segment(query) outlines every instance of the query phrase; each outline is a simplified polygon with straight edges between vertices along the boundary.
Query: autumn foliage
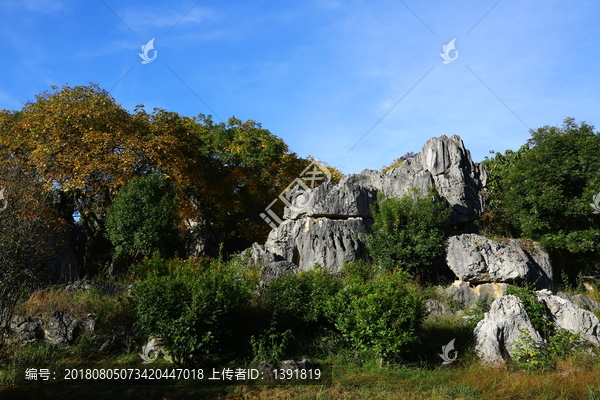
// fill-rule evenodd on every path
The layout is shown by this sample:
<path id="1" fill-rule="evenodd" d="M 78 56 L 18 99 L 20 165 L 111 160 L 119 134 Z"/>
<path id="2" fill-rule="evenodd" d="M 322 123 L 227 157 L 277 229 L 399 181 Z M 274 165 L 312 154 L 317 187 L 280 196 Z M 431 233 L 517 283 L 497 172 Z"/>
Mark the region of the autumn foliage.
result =
<path id="1" fill-rule="evenodd" d="M 225 123 L 214 123 L 210 116 L 187 117 L 162 109 L 147 112 L 141 104 L 132 113 L 126 110 L 106 91 L 97 85 L 85 86 L 62 86 L 40 94 L 19 111 L 0 111 L 0 166 L 17 163 L 32 171 L 43 189 L 56 195 L 63 210 L 71 210 L 85 234 L 85 247 L 74 249 L 85 277 L 95 276 L 98 269 L 98 242 L 105 238 L 107 210 L 121 190 L 134 178 L 158 172 L 171 181 L 177 195 L 177 226 L 182 230 L 192 221 L 200 221 L 209 229 L 213 248 L 224 243 L 226 253 L 240 250 L 254 241 L 263 240 L 270 228 L 259 216 L 264 209 L 310 162 L 289 151 L 287 144 L 254 121 L 242 121 L 233 117 Z M 67 222 L 73 224 L 68 212 L 64 212 Z"/>

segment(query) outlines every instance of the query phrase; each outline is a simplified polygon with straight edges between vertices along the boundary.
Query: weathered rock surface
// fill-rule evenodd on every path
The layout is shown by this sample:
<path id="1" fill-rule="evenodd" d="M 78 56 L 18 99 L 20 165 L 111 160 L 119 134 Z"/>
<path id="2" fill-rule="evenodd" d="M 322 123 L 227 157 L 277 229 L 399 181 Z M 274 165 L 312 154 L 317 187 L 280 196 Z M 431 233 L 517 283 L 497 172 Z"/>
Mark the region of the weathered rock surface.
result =
<path id="1" fill-rule="evenodd" d="M 487 364 L 494 365 L 503 364 L 506 357 L 513 355 L 521 335 L 521 329 L 526 329 L 535 343 L 542 343 L 542 338 L 534 328 L 527 314 L 520 301 L 516 296 L 510 295 L 505 295 L 495 300 L 492 304 L 490 311 L 485 314 L 485 318 L 478 323 L 474 331 L 475 346 L 475 350 L 480 359 Z"/>
<path id="2" fill-rule="evenodd" d="M 360 218 L 353 218 L 341 220 L 334 220 L 326 218 L 304 218 L 299 220 L 286 220 L 269 234 L 265 247 L 269 251 L 281 259 L 293 263 L 298 266 L 299 271 L 311 269 L 317 263 L 338 273 L 345 263 L 366 258 L 365 240 L 359 236 L 370 231 L 371 221 Z"/>
<path id="3" fill-rule="evenodd" d="M 266 284 L 268 281 L 288 275 L 297 274 L 298 272 L 298 268 L 295 264 L 288 261 L 273 261 L 262 267 L 261 276 L 261 283 Z"/>
<path id="4" fill-rule="evenodd" d="M 34 341 L 42 337 L 43 333 L 40 322 L 28 317 L 16 315 L 11 318 L 9 325 L 9 334 L 11 338 L 16 341 L 23 342 L 27 342 Z"/>
<path id="5" fill-rule="evenodd" d="M 449 306 L 442 302 L 436 299 L 427 299 L 425 302 L 426 315 L 431 315 L 441 317 L 446 316 L 451 314 L 452 312 Z"/>
<path id="6" fill-rule="evenodd" d="M 401 166 L 384 173 L 372 170 L 366 170 L 358 174 L 344 176 L 336 186 L 323 185 L 308 191 L 294 203 L 292 208 L 286 208 L 284 219 L 297 219 L 305 216 L 316 217 L 330 217 L 341 218 L 356 217 L 371 218 L 370 207 L 376 200 L 378 192 L 388 197 L 401 197 L 410 193 L 415 187 L 420 195 L 425 195 L 432 186 L 437 187 L 439 193 L 453 205 L 454 211 L 452 217 L 453 223 L 471 222 L 477 219 L 483 211 L 485 202 L 482 191 L 487 182 L 487 173 L 484 167 L 474 164 L 460 137 L 455 135 L 449 138 L 443 135 L 438 138 L 428 139 L 421 152 L 412 160 L 405 161 Z"/>
<path id="7" fill-rule="evenodd" d="M 559 292 L 555 295 L 569 301 L 574 304 L 585 310 L 592 311 L 592 312 L 596 311 L 600 311 L 600 302 L 593 300 L 586 296 L 580 294 L 572 296 L 563 292 Z"/>
<path id="8" fill-rule="evenodd" d="M 557 296 L 553 295 L 548 291 L 537 291 L 538 300 L 544 304 L 549 312 L 556 328 L 562 328 L 581 336 L 581 338 L 597 346 L 600 346 L 600 322 L 596 316 L 591 312 L 583 309 L 574 304 L 569 301 Z"/>
<path id="9" fill-rule="evenodd" d="M 362 234 L 371 232 L 372 221 L 371 208 L 380 193 L 388 197 L 400 197 L 412 193 L 413 188 L 423 197 L 432 186 L 437 187 L 439 193 L 453 205 L 452 221 L 457 224 L 473 222 L 482 214 L 485 203 L 483 192 L 488 177 L 484 167 L 473 163 L 469 151 L 464 148 L 464 144 L 459 136 L 441 136 L 427 141 L 422 150 L 413 160 L 405 161 L 400 167 L 384 172 L 370 170 L 344 176 L 337 185 L 324 184 L 306 191 L 292 200 L 291 206 L 285 208 L 283 222 L 272 230 L 265 245 L 266 250 L 276 255 L 275 259 L 262 260 L 258 252 L 254 252 L 261 265 L 283 260 L 294 263 L 302 270 L 312 268 L 315 262 L 336 272 L 341 270 L 344 264 L 365 257 L 365 242 Z"/>
<path id="10" fill-rule="evenodd" d="M 47 341 L 53 344 L 62 346 L 71 345 L 78 336 L 82 333 L 83 329 L 81 322 L 70 314 L 60 311 L 54 311 L 48 323 L 47 328 L 44 333 Z"/>
<path id="11" fill-rule="evenodd" d="M 460 309 L 468 308 L 476 305 L 478 301 L 486 302 L 486 303 L 502 296 L 508 286 L 506 283 L 488 283 L 472 286 L 467 282 L 457 280 L 452 285 L 445 289 L 441 289 L 441 293 L 449 300 L 454 302 Z"/>
<path id="12" fill-rule="evenodd" d="M 89 291 L 93 288 L 97 289 L 101 293 L 107 295 L 119 295 L 125 292 L 130 293 L 131 289 L 131 285 L 127 286 L 121 286 L 108 282 L 102 282 L 90 280 L 77 280 L 71 284 L 64 286 L 61 290 L 70 292 L 77 291 L 81 291 L 85 292 Z"/>
<path id="13" fill-rule="evenodd" d="M 534 247 L 530 252 L 524 250 L 525 244 L 518 240 L 510 240 L 500 243 L 476 234 L 463 234 L 448 238 L 447 262 L 450 268 L 460 280 L 476 283 L 483 282 L 501 282 L 514 283 L 529 282 L 534 283 L 540 288 L 549 287 L 552 283 L 552 270 L 547 253 L 538 247 Z"/>

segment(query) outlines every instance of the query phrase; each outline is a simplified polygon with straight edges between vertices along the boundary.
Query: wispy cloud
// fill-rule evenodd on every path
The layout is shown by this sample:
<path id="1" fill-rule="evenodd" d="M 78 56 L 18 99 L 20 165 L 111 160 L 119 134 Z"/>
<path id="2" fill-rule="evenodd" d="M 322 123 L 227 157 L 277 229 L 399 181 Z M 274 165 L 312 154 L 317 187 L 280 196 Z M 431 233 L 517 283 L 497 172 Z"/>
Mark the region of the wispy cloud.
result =
<path id="1" fill-rule="evenodd" d="M 190 10 L 194 3 L 190 3 L 185 6 L 172 7 L 172 4 L 163 6 L 143 7 L 132 7 L 124 9 L 115 9 L 115 11 L 124 22 L 128 26 L 136 32 L 142 32 L 153 29 L 165 29 L 165 32 L 177 24 L 180 28 L 181 27 L 197 24 L 202 21 L 216 19 L 216 13 L 210 9 L 199 5 Z"/>
<path id="2" fill-rule="evenodd" d="M 66 1 L 56 0 L 5 0 L 2 4 L 6 7 L 16 9 L 20 8 L 24 8 L 30 11 L 47 14 L 52 14 L 60 12 L 68 8 Z"/>

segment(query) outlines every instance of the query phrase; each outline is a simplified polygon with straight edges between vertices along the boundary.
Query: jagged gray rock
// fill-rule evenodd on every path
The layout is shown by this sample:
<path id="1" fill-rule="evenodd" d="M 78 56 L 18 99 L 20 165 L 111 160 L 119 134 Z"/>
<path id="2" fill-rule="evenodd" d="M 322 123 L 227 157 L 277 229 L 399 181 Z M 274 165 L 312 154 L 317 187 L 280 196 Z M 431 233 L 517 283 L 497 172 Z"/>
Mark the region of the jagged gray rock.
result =
<path id="1" fill-rule="evenodd" d="M 460 281 L 455 281 L 452 285 L 445 289 L 442 289 L 442 293 L 444 294 L 447 299 L 455 303 L 460 309 L 464 309 L 472 306 L 476 304 L 479 299 L 476 292 L 471 289 L 468 282 Z"/>
<path id="2" fill-rule="evenodd" d="M 314 217 L 330 217 L 341 218 L 356 217 L 371 218 L 370 207 L 376 200 L 378 192 L 388 197 L 401 197 L 410 193 L 414 187 L 422 197 L 433 186 L 437 187 L 439 193 L 453 205 L 454 211 L 451 218 L 453 223 L 473 222 L 482 214 L 485 203 L 483 190 L 487 182 L 487 172 L 483 166 L 474 164 L 460 137 L 455 135 L 449 138 L 443 135 L 438 138 L 428 139 L 421 152 L 412 160 L 405 161 L 401 166 L 384 173 L 368 169 L 358 174 L 347 175 L 335 186 L 325 185 L 309 190 L 292 203 L 292 208 L 286 207 L 284 219 L 298 219 L 305 216 Z"/>
<path id="3" fill-rule="evenodd" d="M 567 300 L 558 296 L 552 295 L 548 290 L 537 292 L 537 299 L 545 305 L 551 316 L 552 321 L 557 329 L 561 328 L 567 330 L 572 333 L 580 335 L 581 338 L 597 346 L 600 346 L 600 322 L 596 316 L 591 312 L 581 308 Z"/>
<path id="4" fill-rule="evenodd" d="M 513 283 L 530 282 L 534 283 L 540 288 L 549 287 L 552 283 L 552 270 L 547 253 L 536 245 L 530 252 L 524 250 L 525 244 L 521 241 L 512 239 L 501 243 L 473 233 L 454 236 L 448 239 L 447 262 L 450 268 L 460 280 L 477 283 L 482 282 L 502 282 Z"/>
<path id="5" fill-rule="evenodd" d="M 579 294 L 572 296 L 563 292 L 559 292 L 555 295 L 569 301 L 583 309 L 594 312 L 596 311 L 600 311 L 600 302 L 595 301 L 584 295 Z"/>
<path id="6" fill-rule="evenodd" d="M 336 220 L 325 218 L 304 218 L 299 220 L 286 220 L 269 234 L 265 247 L 270 252 L 283 260 L 293 263 L 298 266 L 299 271 L 311 269 L 317 263 L 335 272 L 340 272 L 344 264 L 367 257 L 364 240 L 360 235 L 370 232 L 371 221 L 360 218 L 352 218 L 340 220 Z"/>
<path id="7" fill-rule="evenodd" d="M 48 323 L 47 329 L 44 332 L 46 340 L 53 344 L 61 346 L 71 345 L 78 336 L 82 333 L 83 329 L 81 322 L 70 314 L 62 311 L 54 311 Z"/>
<path id="8" fill-rule="evenodd" d="M 439 300 L 435 299 L 427 299 L 425 302 L 426 315 L 430 315 L 439 317 L 443 317 L 451 314 L 452 312 L 449 306 Z"/>
<path id="9" fill-rule="evenodd" d="M 275 254 L 267 250 L 264 245 L 259 244 L 255 242 L 251 247 L 242 253 L 249 258 L 251 264 L 254 265 L 264 266 L 272 262 L 277 261 L 277 258 Z"/>
<path id="10" fill-rule="evenodd" d="M 297 274 L 298 272 L 298 267 L 293 263 L 286 261 L 273 261 L 262 267 L 261 274 L 261 286 L 265 286 L 269 281 L 283 276 Z"/>
<path id="11" fill-rule="evenodd" d="M 505 283 L 488 283 L 471 286 L 468 282 L 457 280 L 447 288 L 443 288 L 439 289 L 440 294 L 457 305 L 459 309 L 465 309 L 476 305 L 479 301 L 487 303 L 503 295 L 508 285 Z"/>
<path id="12" fill-rule="evenodd" d="M 336 186 L 325 183 L 313 189 L 308 190 L 293 199 L 290 207 L 284 208 L 284 222 L 272 230 L 265 245 L 266 250 L 276 255 L 275 259 L 263 260 L 259 263 L 264 266 L 270 262 L 284 260 L 295 263 L 301 271 L 310 268 L 317 262 L 334 271 L 340 271 L 344 264 L 364 257 L 365 240 L 360 235 L 371 232 L 372 223 L 371 208 L 379 194 L 397 198 L 413 193 L 413 188 L 422 197 L 434 186 L 453 206 L 451 221 L 457 224 L 473 222 L 482 214 L 485 203 L 484 190 L 487 179 L 485 168 L 474 163 L 459 136 L 447 137 L 443 135 L 427 141 L 422 150 L 413 160 L 407 160 L 399 167 L 386 172 L 366 170 L 358 174 L 345 175 Z"/>
<path id="13" fill-rule="evenodd" d="M 475 350 L 477 354 L 484 363 L 491 365 L 497 365 L 504 364 L 504 359 L 508 356 L 512 356 L 517 347 L 517 343 L 520 339 L 522 334 L 521 330 L 525 328 L 534 342 L 540 345 L 543 341 L 539 334 L 534 328 L 527 314 L 520 301 L 516 296 L 510 295 L 504 295 L 497 299 L 493 302 L 489 312 L 485 313 L 484 319 L 479 322 L 474 330 Z"/>
<path id="14" fill-rule="evenodd" d="M 20 342 L 30 342 L 42 337 L 43 335 L 40 322 L 28 317 L 18 315 L 14 315 L 11 319 L 9 325 L 9 334 L 13 340 Z"/>

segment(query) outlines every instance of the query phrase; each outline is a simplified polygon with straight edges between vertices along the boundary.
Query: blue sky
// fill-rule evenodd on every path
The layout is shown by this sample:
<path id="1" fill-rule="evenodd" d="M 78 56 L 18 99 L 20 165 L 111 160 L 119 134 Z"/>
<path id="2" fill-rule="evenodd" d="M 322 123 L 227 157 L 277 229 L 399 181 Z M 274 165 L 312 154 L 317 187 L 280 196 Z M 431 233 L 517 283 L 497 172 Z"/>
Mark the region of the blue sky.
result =
<path id="1" fill-rule="evenodd" d="M 419 151 L 428 137 L 459 134 L 477 162 L 494 150 L 518 149 L 529 137 L 529 128 L 560 124 L 566 116 L 600 127 L 599 88 L 600 54 L 598 50 L 600 2 L 481 0 L 477 1 L 353 0 L 156 1 L 76 0 L 3 0 L 0 4 L 0 34 L 3 51 L 0 66 L 0 109 L 18 109 L 52 85 L 98 83 L 129 111 L 143 103 L 148 111 L 156 106 L 185 115 L 212 114 L 217 121 L 234 117 L 254 120 L 285 140 L 291 150 L 304 157 L 311 155 L 348 173 L 380 168 L 408 151 Z M 458 57 L 452 62 L 444 65 L 440 52 L 454 38 Z M 154 37 L 154 50 L 147 53 L 154 61 L 142 65 L 141 46 Z"/>

